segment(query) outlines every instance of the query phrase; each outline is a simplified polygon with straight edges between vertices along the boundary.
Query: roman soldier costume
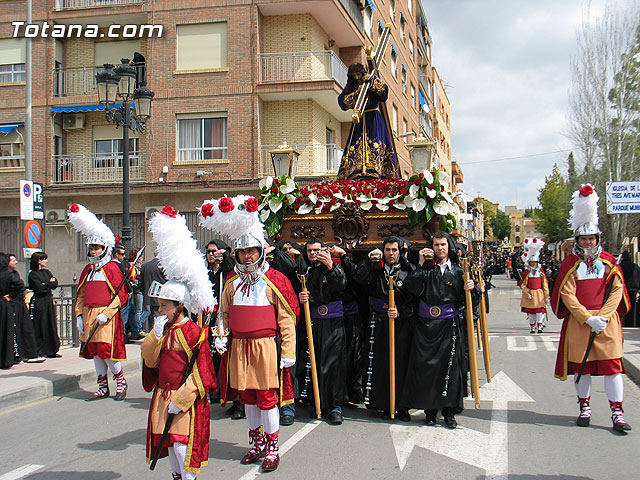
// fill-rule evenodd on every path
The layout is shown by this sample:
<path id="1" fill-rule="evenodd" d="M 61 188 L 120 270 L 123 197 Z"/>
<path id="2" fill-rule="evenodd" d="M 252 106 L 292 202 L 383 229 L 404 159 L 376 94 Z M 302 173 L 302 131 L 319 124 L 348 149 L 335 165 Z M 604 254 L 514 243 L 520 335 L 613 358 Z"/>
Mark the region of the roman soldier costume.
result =
<path id="1" fill-rule="evenodd" d="M 545 245 L 544 241 L 535 237 L 524 239 L 524 252 L 522 258 L 524 262 L 528 267 L 523 273 L 519 285 L 522 290 L 521 307 L 521 311 L 527 314 L 527 318 L 530 326 L 530 333 L 542 333 L 544 326 L 546 311 L 546 303 L 549 298 L 549 283 L 547 278 L 539 263 L 540 259 L 540 251 Z"/>
<path id="2" fill-rule="evenodd" d="M 588 426 L 591 418 L 590 400 L 592 375 L 603 375 L 606 393 L 610 403 L 614 430 L 620 431 L 631 430 L 622 415 L 623 383 L 621 374 L 625 372 L 622 361 L 623 341 L 621 317 L 630 307 L 621 271 L 614 257 L 601 249 L 597 210 L 598 195 L 588 183 L 574 193 L 571 225 L 575 238 L 573 252 L 564 259 L 550 300 L 553 311 L 563 321 L 555 371 L 555 377 L 565 380 L 569 374 L 582 374 L 576 385 L 580 413 L 577 422 L 578 426 Z M 593 242 L 590 246 L 580 246 L 589 240 Z"/>

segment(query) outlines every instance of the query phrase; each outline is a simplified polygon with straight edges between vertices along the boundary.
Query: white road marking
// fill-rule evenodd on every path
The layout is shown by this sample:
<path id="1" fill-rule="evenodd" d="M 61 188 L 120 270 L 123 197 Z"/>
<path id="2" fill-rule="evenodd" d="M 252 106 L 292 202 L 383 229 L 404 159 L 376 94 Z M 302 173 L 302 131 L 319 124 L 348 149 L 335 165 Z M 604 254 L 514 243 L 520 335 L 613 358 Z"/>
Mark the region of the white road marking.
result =
<path id="1" fill-rule="evenodd" d="M 313 430 L 322 422 L 319 420 L 314 420 L 314 421 L 304 426 L 285 442 L 279 446 L 279 453 L 281 457 Z M 260 465 L 256 465 L 238 480 L 253 480 L 259 473 Z M 0 480 L 4 480 L 2 477 Z"/>
<path id="2" fill-rule="evenodd" d="M 534 340 L 532 336 L 508 336 L 507 339 L 507 347 L 509 351 L 536 351 L 537 347 Z M 518 340 L 523 339 L 526 345 L 518 345 Z"/>
<path id="3" fill-rule="evenodd" d="M 28 475 L 45 467 L 43 466 L 45 465 L 27 464 L 12 471 L 0 476 L 0 480 L 17 480 L 23 478 Z"/>

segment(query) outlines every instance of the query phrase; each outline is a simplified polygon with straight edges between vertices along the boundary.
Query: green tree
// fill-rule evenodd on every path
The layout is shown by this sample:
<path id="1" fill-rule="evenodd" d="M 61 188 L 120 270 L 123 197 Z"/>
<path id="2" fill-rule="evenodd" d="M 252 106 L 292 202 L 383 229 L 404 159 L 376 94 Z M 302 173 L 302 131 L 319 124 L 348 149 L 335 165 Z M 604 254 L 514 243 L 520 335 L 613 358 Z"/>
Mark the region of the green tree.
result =
<path id="1" fill-rule="evenodd" d="M 494 217 L 492 217 L 490 222 L 494 236 L 499 240 L 502 241 L 505 237 L 509 237 L 511 230 L 511 225 L 509 217 L 506 213 L 498 209 Z"/>
<path id="2" fill-rule="evenodd" d="M 560 173 L 557 164 L 554 164 L 551 175 L 545 178 L 545 184 L 539 191 L 538 201 L 541 207 L 534 212 L 534 220 L 538 231 L 543 234 L 548 243 L 558 242 L 571 236 L 571 231 L 569 227 L 568 220 L 570 208 L 571 190 Z"/>
<path id="3" fill-rule="evenodd" d="M 581 176 L 577 174 L 576 162 L 572 151 L 567 158 L 567 179 L 566 183 L 570 191 L 574 191 L 581 187 Z"/>

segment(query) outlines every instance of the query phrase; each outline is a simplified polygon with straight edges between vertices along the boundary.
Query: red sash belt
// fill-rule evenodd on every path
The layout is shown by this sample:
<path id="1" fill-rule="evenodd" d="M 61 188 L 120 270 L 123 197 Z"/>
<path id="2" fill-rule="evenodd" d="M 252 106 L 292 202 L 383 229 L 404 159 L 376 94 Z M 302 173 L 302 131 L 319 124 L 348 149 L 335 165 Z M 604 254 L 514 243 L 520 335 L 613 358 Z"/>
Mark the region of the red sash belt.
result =
<path id="1" fill-rule="evenodd" d="M 276 335 L 277 331 L 277 323 L 274 305 L 258 306 L 236 305 L 231 305 L 229 309 L 229 327 L 234 338 L 257 338 L 272 337 Z"/>
<path id="2" fill-rule="evenodd" d="M 160 362 L 158 368 L 158 386 L 164 390 L 177 390 L 181 385 L 188 361 L 187 352 L 175 350 L 162 350 L 160 357 Z"/>
<path id="3" fill-rule="evenodd" d="M 84 304 L 87 306 L 106 306 L 109 304 L 112 295 L 110 289 L 105 281 L 87 281 L 84 285 Z"/>
<path id="4" fill-rule="evenodd" d="M 533 277 L 529 276 L 527 280 L 527 287 L 531 289 L 542 289 L 542 277 Z"/>
<path id="5" fill-rule="evenodd" d="M 604 278 L 599 279 L 588 279 L 576 280 L 576 296 L 580 303 L 588 310 L 598 310 L 602 308 L 604 301 L 606 282 Z"/>

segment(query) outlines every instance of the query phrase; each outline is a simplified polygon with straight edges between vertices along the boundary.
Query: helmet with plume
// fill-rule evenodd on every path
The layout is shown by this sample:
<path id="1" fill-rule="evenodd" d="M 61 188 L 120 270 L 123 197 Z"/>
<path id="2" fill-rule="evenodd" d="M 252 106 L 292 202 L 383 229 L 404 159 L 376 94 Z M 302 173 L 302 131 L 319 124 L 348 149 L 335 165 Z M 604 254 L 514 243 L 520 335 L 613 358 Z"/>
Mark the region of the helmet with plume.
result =
<path id="1" fill-rule="evenodd" d="M 102 265 L 108 263 L 111 259 L 111 252 L 115 245 L 115 237 L 111 229 L 91 211 L 82 205 L 73 203 L 69 208 L 67 212 L 68 218 L 73 228 L 85 237 L 87 246 L 92 245 L 99 245 L 103 247 L 103 251 L 98 255 L 94 256 L 90 256 L 89 251 L 87 255 L 89 259 L 90 263 Z"/>

